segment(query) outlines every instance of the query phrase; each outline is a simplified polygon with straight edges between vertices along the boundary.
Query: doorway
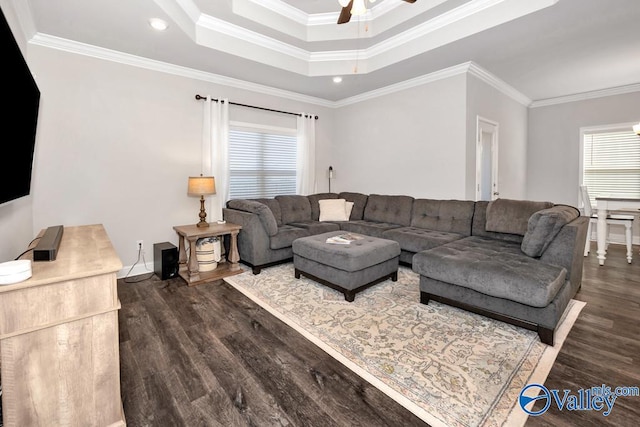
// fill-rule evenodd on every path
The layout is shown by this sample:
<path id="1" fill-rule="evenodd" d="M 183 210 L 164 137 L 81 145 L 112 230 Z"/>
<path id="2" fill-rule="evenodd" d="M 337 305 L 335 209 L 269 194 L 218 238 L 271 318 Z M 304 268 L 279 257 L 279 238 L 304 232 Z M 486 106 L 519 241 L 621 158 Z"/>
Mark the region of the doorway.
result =
<path id="1" fill-rule="evenodd" d="M 477 115 L 476 146 L 476 200 L 491 201 L 499 197 L 498 180 L 498 123 L 481 117 Z"/>

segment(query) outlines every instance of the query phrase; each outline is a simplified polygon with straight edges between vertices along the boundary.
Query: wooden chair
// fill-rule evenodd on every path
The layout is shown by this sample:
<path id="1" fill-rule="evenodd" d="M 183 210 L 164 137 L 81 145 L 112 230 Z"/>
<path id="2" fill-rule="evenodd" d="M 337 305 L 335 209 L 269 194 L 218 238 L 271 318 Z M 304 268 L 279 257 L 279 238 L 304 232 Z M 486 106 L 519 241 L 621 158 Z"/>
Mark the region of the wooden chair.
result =
<path id="1" fill-rule="evenodd" d="M 627 259 L 628 263 L 632 263 L 632 228 L 634 217 L 633 215 L 609 214 L 607 217 L 607 225 L 606 248 L 608 248 L 609 242 L 609 226 L 614 225 L 623 225 L 625 228 L 625 236 L 627 252 Z M 590 217 L 587 232 L 587 237 L 585 245 L 584 254 L 585 258 L 589 254 L 591 241 L 591 234 L 592 230 L 597 230 L 597 213 L 594 213 L 586 186 L 580 186 L 581 193 L 584 209 L 584 215 Z"/>

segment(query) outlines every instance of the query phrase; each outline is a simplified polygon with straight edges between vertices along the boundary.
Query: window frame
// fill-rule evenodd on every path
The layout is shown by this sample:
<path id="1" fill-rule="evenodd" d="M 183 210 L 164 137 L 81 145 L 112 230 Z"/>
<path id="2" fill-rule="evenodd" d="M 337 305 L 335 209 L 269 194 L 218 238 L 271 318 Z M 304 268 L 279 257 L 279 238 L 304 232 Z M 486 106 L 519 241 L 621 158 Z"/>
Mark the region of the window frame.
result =
<path id="1" fill-rule="evenodd" d="M 578 199 L 581 203 L 579 207 L 583 208 L 584 206 L 580 192 L 580 186 L 584 185 L 585 163 L 585 135 L 596 133 L 602 133 L 624 131 L 633 132 L 633 126 L 636 122 L 624 122 L 620 123 L 601 125 L 580 127 L 579 146 L 579 175 L 578 179 L 579 183 L 578 192 Z M 594 199 L 595 195 L 590 192 L 590 197 Z M 640 145 L 640 137 L 638 137 L 638 142 Z M 595 202 L 591 204 L 595 206 Z"/>

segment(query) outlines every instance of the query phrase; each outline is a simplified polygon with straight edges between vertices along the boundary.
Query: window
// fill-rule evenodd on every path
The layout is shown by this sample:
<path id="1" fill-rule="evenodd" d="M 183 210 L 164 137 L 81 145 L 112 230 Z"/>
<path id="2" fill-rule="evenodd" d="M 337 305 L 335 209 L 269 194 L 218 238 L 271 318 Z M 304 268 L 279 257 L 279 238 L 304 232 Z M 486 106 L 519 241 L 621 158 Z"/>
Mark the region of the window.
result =
<path id="1" fill-rule="evenodd" d="M 640 197 L 640 137 L 633 132 L 632 125 L 618 125 L 606 127 L 583 129 L 583 185 L 587 186 L 593 207 L 595 204 L 595 197 L 599 195 L 607 195 L 625 197 Z"/>
<path id="2" fill-rule="evenodd" d="M 229 134 L 229 199 L 269 198 L 279 195 L 296 194 L 296 157 L 297 141 L 295 129 L 290 129 L 232 123 Z"/>

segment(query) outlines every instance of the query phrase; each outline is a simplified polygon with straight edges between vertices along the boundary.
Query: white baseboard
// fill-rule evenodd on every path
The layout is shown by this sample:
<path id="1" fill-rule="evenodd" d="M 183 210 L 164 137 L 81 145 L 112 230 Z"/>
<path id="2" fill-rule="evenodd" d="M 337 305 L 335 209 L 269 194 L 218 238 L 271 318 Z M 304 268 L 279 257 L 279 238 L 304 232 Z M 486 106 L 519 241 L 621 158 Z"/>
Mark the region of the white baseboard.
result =
<path id="1" fill-rule="evenodd" d="M 153 267 L 153 263 L 146 262 L 146 266 L 142 263 L 132 266 L 127 266 L 117 272 L 116 276 L 119 279 L 141 275 L 152 275 L 154 266 Z"/>
<path id="2" fill-rule="evenodd" d="M 609 244 L 615 244 L 626 245 L 626 240 L 624 232 L 622 233 L 617 233 L 609 232 Z M 632 237 L 632 245 L 640 245 L 640 236 L 634 234 Z M 592 231 L 590 238 L 590 240 L 594 242 L 597 240 L 596 233 Z"/>

